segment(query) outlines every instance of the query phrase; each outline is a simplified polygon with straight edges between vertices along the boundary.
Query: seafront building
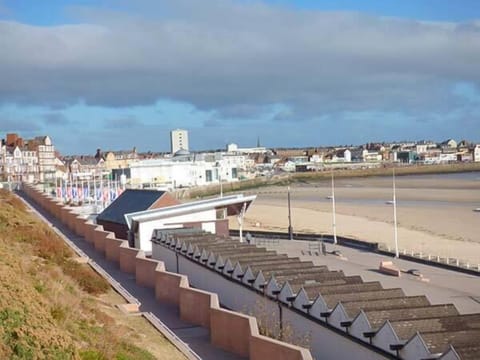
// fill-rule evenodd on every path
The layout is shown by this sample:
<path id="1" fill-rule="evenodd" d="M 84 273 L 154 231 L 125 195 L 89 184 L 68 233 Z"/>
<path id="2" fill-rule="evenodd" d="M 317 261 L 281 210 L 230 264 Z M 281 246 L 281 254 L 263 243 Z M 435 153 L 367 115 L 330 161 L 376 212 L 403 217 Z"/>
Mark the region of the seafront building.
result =
<path id="1" fill-rule="evenodd" d="M 44 182 L 54 181 L 57 167 L 56 159 L 55 148 L 49 136 L 40 136 L 30 139 L 25 140 L 14 133 L 10 133 L 2 140 L 0 148 L 0 177 L 7 181 Z"/>
<path id="2" fill-rule="evenodd" d="M 104 162 L 104 166 L 106 170 L 122 169 L 129 168 L 130 164 L 138 160 L 139 157 L 135 146 L 132 150 L 127 151 L 121 150 L 123 151 L 107 151 L 103 157 Z"/>
<path id="3" fill-rule="evenodd" d="M 476 145 L 473 152 L 473 161 L 478 162 L 480 162 L 480 145 Z"/>
<path id="4" fill-rule="evenodd" d="M 265 147 L 260 146 L 254 147 L 240 147 L 236 144 L 235 143 L 231 143 L 227 145 L 227 153 L 231 153 L 250 154 L 264 154 L 268 152 L 269 150 Z"/>
<path id="5" fill-rule="evenodd" d="M 130 179 L 132 187 L 143 186 L 145 183 L 152 187 L 168 189 L 174 189 L 187 187 L 202 186 L 216 183 L 225 182 L 238 181 L 241 173 L 245 171 L 246 161 L 243 155 L 224 155 L 220 153 L 191 154 L 184 150 L 178 150 L 172 158 L 153 159 L 137 161 L 130 165 L 131 179 Z"/>

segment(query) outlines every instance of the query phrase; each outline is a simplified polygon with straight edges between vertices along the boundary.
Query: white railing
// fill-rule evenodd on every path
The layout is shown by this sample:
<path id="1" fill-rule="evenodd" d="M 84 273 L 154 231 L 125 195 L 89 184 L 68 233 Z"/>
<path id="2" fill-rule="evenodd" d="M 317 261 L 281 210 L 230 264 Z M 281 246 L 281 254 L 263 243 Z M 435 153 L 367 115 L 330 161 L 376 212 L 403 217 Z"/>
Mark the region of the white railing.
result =
<path id="1" fill-rule="evenodd" d="M 467 261 L 458 258 L 446 256 L 440 256 L 435 254 L 431 254 L 413 250 L 402 249 L 400 252 L 402 255 L 420 259 L 428 261 L 428 262 L 441 264 L 462 269 L 466 269 L 471 271 L 475 271 L 480 273 L 480 263 L 476 264 L 473 264 Z M 382 246 L 382 244 L 379 244 L 379 249 L 382 250 L 393 253 L 393 249 L 387 246 Z"/>

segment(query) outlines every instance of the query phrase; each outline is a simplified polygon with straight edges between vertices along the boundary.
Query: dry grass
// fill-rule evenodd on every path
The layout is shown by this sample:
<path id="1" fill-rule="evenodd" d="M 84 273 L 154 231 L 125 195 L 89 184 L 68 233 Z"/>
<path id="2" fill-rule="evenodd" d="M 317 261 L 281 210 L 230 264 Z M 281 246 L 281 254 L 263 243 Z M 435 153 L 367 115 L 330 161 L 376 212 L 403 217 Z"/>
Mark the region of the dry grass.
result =
<path id="1" fill-rule="evenodd" d="M 70 259 L 66 259 L 61 265 L 64 272 L 66 274 L 76 281 L 79 286 L 85 291 L 90 294 L 96 295 L 104 293 L 110 289 L 108 282 L 96 273 L 86 264 L 81 264 Z"/>
<path id="2" fill-rule="evenodd" d="M 73 253 L 51 229 L 28 212 L 21 201 L 4 190 L 0 190 L 0 359 L 83 359 L 87 360 L 114 359 L 156 359 L 155 355 L 139 347 L 144 345 L 135 335 L 136 330 L 125 323 L 119 323 L 118 318 L 126 317 L 110 303 L 111 311 L 107 313 L 101 308 L 107 306 L 100 298 L 113 293 L 106 281 L 85 264 L 76 263 L 72 258 Z M 177 351 L 177 360 L 182 357 Z M 157 332 L 157 337 L 164 340 Z"/>
<path id="3" fill-rule="evenodd" d="M 0 213 L 0 228 L 4 229 L 6 233 L 10 235 L 9 238 L 21 243 L 26 247 L 30 247 L 33 254 L 62 268 L 63 272 L 72 278 L 85 291 L 91 294 L 99 294 L 107 291 L 110 287 L 107 281 L 90 268 L 87 264 L 79 264 L 72 259 L 74 253 L 52 230 L 43 223 L 32 217 L 27 211 L 24 204 L 18 198 L 11 196 L 7 191 L 3 190 L 0 193 L 0 201 L 2 201 L 2 209 Z"/>

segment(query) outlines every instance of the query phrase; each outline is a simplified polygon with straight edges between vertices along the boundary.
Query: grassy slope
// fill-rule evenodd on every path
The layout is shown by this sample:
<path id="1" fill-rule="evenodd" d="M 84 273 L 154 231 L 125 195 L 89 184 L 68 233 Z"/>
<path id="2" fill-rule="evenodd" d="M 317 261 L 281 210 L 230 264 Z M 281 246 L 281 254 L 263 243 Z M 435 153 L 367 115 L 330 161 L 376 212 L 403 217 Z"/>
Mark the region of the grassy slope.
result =
<path id="1" fill-rule="evenodd" d="M 75 262 L 73 253 L 46 225 L 30 214 L 19 200 L 4 190 L 0 190 L 0 359 L 120 359 L 155 359 L 152 354 L 137 347 L 135 343 L 144 345 L 144 339 L 140 339 L 137 331 L 128 325 L 128 321 L 119 322 L 110 314 L 120 312 L 114 308 L 104 312 L 105 304 L 102 299 L 112 291 L 106 281 L 95 273 L 88 265 Z M 168 358 L 183 358 L 170 343 L 160 339 L 166 348 L 166 354 L 174 354 Z"/>

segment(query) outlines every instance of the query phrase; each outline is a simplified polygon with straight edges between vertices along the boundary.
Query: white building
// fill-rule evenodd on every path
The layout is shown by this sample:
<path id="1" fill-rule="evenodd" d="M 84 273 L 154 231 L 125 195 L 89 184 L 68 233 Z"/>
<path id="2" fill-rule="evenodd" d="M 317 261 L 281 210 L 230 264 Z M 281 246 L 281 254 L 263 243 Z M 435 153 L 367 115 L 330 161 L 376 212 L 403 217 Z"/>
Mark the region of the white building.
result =
<path id="1" fill-rule="evenodd" d="M 456 149 L 457 147 L 457 142 L 453 139 L 448 139 L 446 140 L 440 144 L 442 148 Z"/>
<path id="2" fill-rule="evenodd" d="M 2 146 L 1 157 L 1 171 L 7 181 L 21 181 L 32 182 L 38 178 L 39 172 L 37 153 L 28 149 L 17 146 L 9 148 L 5 146 Z"/>
<path id="3" fill-rule="evenodd" d="M 43 136 L 34 138 L 33 141 L 37 150 L 38 157 L 38 161 L 40 180 L 41 181 L 53 180 L 56 172 L 56 161 L 55 150 L 51 140 L 48 136 Z"/>
<path id="4" fill-rule="evenodd" d="M 263 154 L 267 152 L 268 151 L 266 147 L 260 147 L 242 148 L 238 147 L 238 145 L 234 143 L 231 143 L 227 145 L 227 149 L 226 149 L 228 153 L 232 153 L 253 154 Z"/>
<path id="5" fill-rule="evenodd" d="M 124 215 L 128 227 L 134 243 L 134 247 L 148 252 L 152 250 L 151 238 L 154 230 L 167 229 L 196 227 L 210 233 L 228 235 L 228 220 L 223 218 L 217 219 L 217 211 L 225 209 L 226 216 L 231 216 L 235 215 L 240 216 L 243 225 L 243 217 L 247 209 L 256 198 L 256 195 L 245 196 L 241 194 L 197 201 L 127 214 Z"/>
<path id="6" fill-rule="evenodd" d="M 313 154 L 310 158 L 310 162 L 317 163 L 323 163 L 323 154 Z"/>
<path id="7" fill-rule="evenodd" d="M 423 154 L 427 153 L 428 149 L 428 145 L 426 144 L 417 144 L 416 147 L 416 153 L 419 154 Z"/>
<path id="8" fill-rule="evenodd" d="M 51 140 L 48 136 L 42 136 L 31 139 L 25 141 L 16 134 L 7 134 L 7 141 L 2 141 L 0 156 L 0 176 L 6 179 L 30 182 L 37 181 L 53 181 L 56 169 L 55 156 L 55 150 Z"/>
<path id="9" fill-rule="evenodd" d="M 245 156 L 229 156 L 214 158 L 210 161 L 206 161 L 201 155 L 196 156 L 192 155 L 179 155 L 169 159 L 155 159 L 138 161 L 130 164 L 131 178 L 132 185 L 151 184 L 166 189 L 173 189 L 187 187 L 201 186 L 223 182 L 238 181 L 239 174 L 246 161 Z"/>
<path id="10" fill-rule="evenodd" d="M 174 154 L 178 151 L 181 150 L 189 150 L 188 131 L 180 129 L 175 129 L 177 130 L 173 130 L 170 132 L 171 144 L 171 153 Z"/>
<path id="11" fill-rule="evenodd" d="M 347 149 L 340 149 L 339 151 L 338 149 L 332 157 L 332 162 L 351 162 L 351 151 Z"/>
<path id="12" fill-rule="evenodd" d="M 439 163 L 444 163 L 453 162 L 457 161 L 457 157 L 456 153 L 440 153 L 438 159 Z"/>
<path id="13" fill-rule="evenodd" d="M 248 160 L 247 156 L 238 154 L 237 155 L 229 154 L 222 154 L 221 159 L 217 161 L 222 171 L 224 171 L 227 173 L 220 173 L 221 180 L 226 179 L 235 179 L 239 178 L 240 173 L 244 173 L 249 167 L 251 163 Z"/>
<path id="14" fill-rule="evenodd" d="M 480 162 L 480 145 L 476 145 L 473 151 L 473 161 L 476 162 Z"/>
<path id="15" fill-rule="evenodd" d="M 380 162 L 382 159 L 382 155 L 380 154 L 376 151 L 363 150 L 362 153 L 362 158 L 364 162 Z"/>

